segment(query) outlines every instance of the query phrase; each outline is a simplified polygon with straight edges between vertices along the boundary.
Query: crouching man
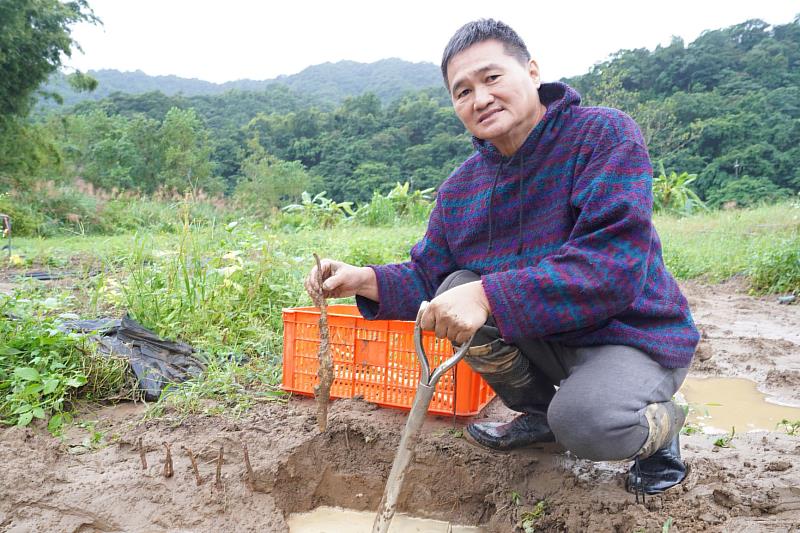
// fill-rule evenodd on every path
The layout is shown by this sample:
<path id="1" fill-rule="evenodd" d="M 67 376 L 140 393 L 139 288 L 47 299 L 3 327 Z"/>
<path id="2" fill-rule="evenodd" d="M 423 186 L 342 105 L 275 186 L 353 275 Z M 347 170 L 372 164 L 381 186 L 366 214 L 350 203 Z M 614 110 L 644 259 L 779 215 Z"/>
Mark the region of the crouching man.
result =
<path id="1" fill-rule="evenodd" d="M 680 483 L 687 473 L 679 451 L 679 434 L 685 414 L 670 400 L 684 380 L 699 338 L 686 301 L 663 262 L 660 241 L 652 222 L 652 169 L 642 135 L 632 118 L 615 109 L 580 106 L 580 96 L 564 83 L 541 83 L 539 70 L 520 37 L 502 21 L 478 20 L 461 27 L 446 46 L 440 67 L 456 113 L 473 136 L 475 151 L 440 187 L 425 236 L 410 252 L 410 262 L 359 267 L 328 259 L 322 261 L 324 295 L 331 297 L 355 296 L 362 314 L 369 319 L 414 319 L 422 300 L 431 300 L 422 318 L 422 326 L 459 346 L 475 335 L 465 360 L 482 375 L 506 405 L 521 414 L 509 423 L 472 423 L 466 429 L 474 441 L 493 450 L 507 450 L 555 440 L 580 457 L 595 461 L 634 460 L 626 482 L 628 490 L 655 494 Z M 319 291 L 315 269 L 305 281 L 310 294 Z"/>

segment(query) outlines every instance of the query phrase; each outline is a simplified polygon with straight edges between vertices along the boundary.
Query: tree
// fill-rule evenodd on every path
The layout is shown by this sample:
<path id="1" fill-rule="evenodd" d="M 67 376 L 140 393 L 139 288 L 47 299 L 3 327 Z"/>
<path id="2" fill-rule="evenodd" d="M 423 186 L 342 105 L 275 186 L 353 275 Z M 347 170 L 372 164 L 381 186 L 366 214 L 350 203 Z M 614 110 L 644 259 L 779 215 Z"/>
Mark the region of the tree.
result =
<path id="1" fill-rule="evenodd" d="M 272 210 L 288 203 L 299 200 L 303 191 L 312 189 L 318 185 L 299 161 L 287 162 L 269 154 L 252 139 L 249 144 L 252 153 L 242 162 L 242 171 L 245 177 L 236 186 L 234 196 L 239 203 L 258 215 L 268 215 Z"/>
<path id="2" fill-rule="evenodd" d="M 73 49 L 80 46 L 70 37 L 70 27 L 79 22 L 99 22 L 85 0 L 75 0 L 64 3 L 58 0 L 3 0 L 0 4 L 0 117 L 26 116 L 31 104 L 31 95 L 47 78 L 61 66 L 63 56 L 70 57 Z M 80 74 L 73 83 L 76 88 L 88 88 L 93 84 Z"/>
<path id="3" fill-rule="evenodd" d="M 60 163 L 60 158 L 42 128 L 28 124 L 22 120 L 30 110 L 33 92 L 61 65 L 63 56 L 69 57 L 77 44 L 70 36 L 70 27 L 80 21 L 99 22 L 84 0 L 77 0 L 66 3 L 55 0 L 1 0 L 0 5 L 0 188 L 19 187 L 31 181 L 44 165 Z M 72 81 L 75 88 L 88 89 L 92 87 L 91 79 L 79 73 Z"/>
<path id="4" fill-rule="evenodd" d="M 160 130 L 160 136 L 164 150 L 164 162 L 160 177 L 161 185 L 182 192 L 190 189 L 193 194 L 203 190 L 212 194 L 222 192 L 223 186 L 221 181 L 213 176 L 213 163 L 210 158 L 211 152 L 207 131 L 203 126 L 193 109 L 184 110 L 173 107 L 165 117 Z"/>

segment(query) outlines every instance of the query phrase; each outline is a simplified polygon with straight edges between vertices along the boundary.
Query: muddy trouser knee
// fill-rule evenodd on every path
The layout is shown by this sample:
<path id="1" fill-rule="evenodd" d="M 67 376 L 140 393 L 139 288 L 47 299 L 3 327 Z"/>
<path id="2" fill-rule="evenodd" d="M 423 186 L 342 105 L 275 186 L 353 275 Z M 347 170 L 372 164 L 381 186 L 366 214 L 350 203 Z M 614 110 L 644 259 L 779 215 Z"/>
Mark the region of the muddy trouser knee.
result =
<path id="1" fill-rule="evenodd" d="M 555 392 L 554 386 L 522 353 L 517 346 L 503 342 L 499 331 L 491 317 L 486 324 L 477 332 L 465 359 L 472 369 L 481 375 L 508 408 L 519 412 L 536 413 L 546 413 L 549 404 Z M 460 270 L 447 277 L 437 291 L 437 295 L 458 285 L 479 280 L 479 276 L 471 271 Z"/>
<path id="2" fill-rule="evenodd" d="M 645 457 L 667 443 L 683 424 L 683 412 L 671 400 L 686 376 L 688 368 L 669 369 L 660 365 L 644 352 L 629 346 L 618 345 L 572 348 L 558 345 L 555 349 L 539 353 L 551 362 L 552 379 L 560 379 L 560 386 L 548 408 L 548 422 L 558 442 L 579 457 L 594 460 L 627 460 L 636 456 Z"/>

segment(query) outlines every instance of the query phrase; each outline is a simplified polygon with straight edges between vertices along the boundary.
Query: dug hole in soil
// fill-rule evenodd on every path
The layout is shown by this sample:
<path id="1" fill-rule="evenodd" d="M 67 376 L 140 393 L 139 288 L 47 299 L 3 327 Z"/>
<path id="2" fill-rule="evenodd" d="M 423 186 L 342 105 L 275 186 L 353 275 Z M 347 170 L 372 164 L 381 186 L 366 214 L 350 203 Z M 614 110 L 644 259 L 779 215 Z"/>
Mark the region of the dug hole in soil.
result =
<path id="1" fill-rule="evenodd" d="M 74 427 L 63 442 L 36 428 L 0 428 L 0 530 L 9 532 L 38 531 L 92 532 L 141 531 L 287 531 L 287 516 L 323 505 L 373 511 L 377 508 L 406 417 L 402 412 L 379 408 L 356 399 L 335 401 L 331 406 L 328 431 L 318 433 L 313 400 L 294 398 L 287 404 L 261 404 L 237 421 L 216 417 L 193 417 L 174 427 L 166 420 L 141 422 L 142 406 L 125 404 L 84 414 L 113 443 L 95 450 L 83 440 L 87 430 Z M 627 464 L 580 461 L 555 444 L 501 455 L 485 451 L 463 440 L 464 420 L 428 417 L 399 501 L 399 512 L 469 525 L 482 524 L 487 531 L 509 532 L 517 529 L 523 514 L 544 499 L 546 513 L 534 522 L 536 531 L 660 531 L 667 518 L 673 519 L 670 531 L 800 531 L 800 438 L 776 431 L 736 434 L 731 448 L 714 447 L 712 436 L 697 434 L 682 437 L 683 454 L 690 470 L 684 484 L 638 505 L 622 485 Z M 753 298 L 735 283 L 709 286 L 686 282 L 682 286 L 704 337 L 690 375 L 745 377 L 756 381 L 762 393 L 800 406 L 800 305 L 778 305 L 773 297 Z M 514 416 L 495 400 L 480 417 L 507 418 Z M 171 446 L 174 476 L 164 477 L 165 442 Z M 203 484 L 198 485 L 186 449 L 193 450 Z M 215 480 L 220 447 L 224 452 L 219 485 Z M 247 474 L 243 443 L 247 445 L 253 476 Z M 138 447 L 140 437 L 148 467 L 143 468 Z"/>

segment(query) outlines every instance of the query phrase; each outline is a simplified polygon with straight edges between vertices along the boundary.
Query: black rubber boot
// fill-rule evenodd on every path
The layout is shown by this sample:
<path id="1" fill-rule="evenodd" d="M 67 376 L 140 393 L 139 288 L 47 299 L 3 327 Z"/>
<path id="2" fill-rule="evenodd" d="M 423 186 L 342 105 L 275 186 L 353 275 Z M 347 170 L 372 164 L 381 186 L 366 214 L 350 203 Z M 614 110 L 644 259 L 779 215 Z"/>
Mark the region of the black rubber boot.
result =
<path id="1" fill-rule="evenodd" d="M 626 481 L 626 489 L 636 495 L 643 494 L 651 495 L 660 493 L 682 482 L 686 476 L 686 467 L 680 456 L 679 434 L 676 434 L 667 446 L 662 447 L 650 456 L 644 459 L 636 459 L 628 473 Z"/>
<path id="2" fill-rule="evenodd" d="M 504 451 L 544 442 L 553 442 L 555 439 L 547 423 L 547 408 L 555 392 L 554 386 L 534 369 L 528 360 L 516 346 L 505 344 L 493 334 L 497 329 L 485 325 L 476 337 L 475 345 L 482 341 L 491 341 L 471 347 L 465 359 L 471 367 L 483 377 L 508 408 L 523 413 L 508 423 L 489 422 L 469 424 L 466 429 L 469 436 L 477 443 L 493 450 Z"/>
<path id="3" fill-rule="evenodd" d="M 474 423 L 467 426 L 467 431 L 470 437 L 477 443 L 492 450 L 505 451 L 525 447 L 537 443 L 554 442 L 555 438 L 547 422 L 546 414 L 540 413 L 524 413 L 507 423 L 490 422 L 484 423 Z"/>
<path id="4" fill-rule="evenodd" d="M 686 476 L 686 467 L 681 458 L 679 436 L 685 420 L 685 412 L 672 401 L 651 404 L 646 407 L 645 414 L 649 428 L 648 437 L 639 452 L 635 457 L 626 479 L 626 489 L 636 495 L 637 501 L 641 493 L 643 501 L 645 494 L 658 494 L 682 482 Z"/>

